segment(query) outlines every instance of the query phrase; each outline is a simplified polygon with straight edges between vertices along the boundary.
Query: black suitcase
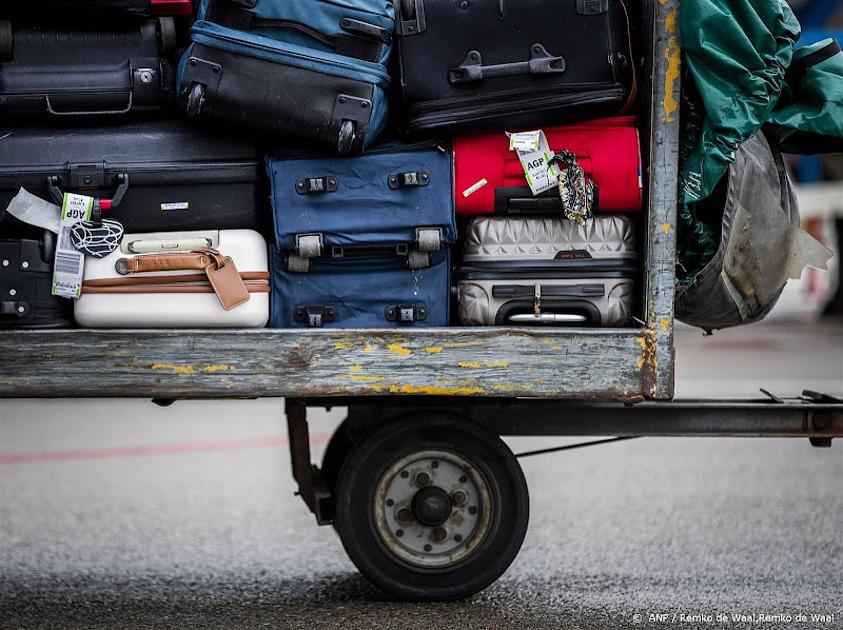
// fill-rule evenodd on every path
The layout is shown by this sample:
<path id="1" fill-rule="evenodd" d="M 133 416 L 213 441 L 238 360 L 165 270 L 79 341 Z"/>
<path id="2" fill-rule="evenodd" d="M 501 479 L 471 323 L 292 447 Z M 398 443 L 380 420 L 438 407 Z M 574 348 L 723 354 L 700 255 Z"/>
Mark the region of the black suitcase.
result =
<path id="1" fill-rule="evenodd" d="M 46 230 L 41 240 L 19 239 L 0 239 L 0 329 L 41 328 L 59 328 L 72 326 L 72 300 L 53 296 L 51 292 L 56 236 Z"/>
<path id="2" fill-rule="evenodd" d="M 193 9 L 191 0 L 45 0 L 48 4 L 73 10 L 112 12 L 119 12 L 141 16 L 156 16 L 160 15 L 187 16 L 192 14 Z"/>
<path id="3" fill-rule="evenodd" d="M 186 122 L 167 120 L 65 128 L 0 127 L 0 210 L 4 210 L 21 187 L 58 205 L 64 192 L 77 192 L 99 198 L 120 201 L 102 215 L 120 221 L 128 232 L 230 229 L 271 229 L 271 214 L 268 210 L 268 192 L 261 186 L 263 169 L 262 155 L 251 141 L 218 133 L 210 134 Z M 0 225 L 0 235 L 18 234 L 21 226 L 7 216 Z"/>
<path id="4" fill-rule="evenodd" d="M 401 87 L 405 109 L 405 130 L 409 135 L 483 127 L 524 127 L 563 123 L 616 113 L 625 108 L 633 81 L 630 29 L 626 8 L 620 0 L 400 0 L 398 22 Z"/>
<path id="5" fill-rule="evenodd" d="M 67 25 L 54 25 L 55 19 L 50 19 L 50 26 L 31 26 L 27 20 L 19 21 L 0 20 L 0 116 L 7 120 L 11 117 L 63 118 L 76 116 L 105 115 L 120 115 L 157 110 L 174 104 L 175 67 L 172 59 L 177 51 L 177 32 L 173 17 L 162 17 L 155 19 L 114 19 L 105 24 L 86 25 L 77 21 Z"/>

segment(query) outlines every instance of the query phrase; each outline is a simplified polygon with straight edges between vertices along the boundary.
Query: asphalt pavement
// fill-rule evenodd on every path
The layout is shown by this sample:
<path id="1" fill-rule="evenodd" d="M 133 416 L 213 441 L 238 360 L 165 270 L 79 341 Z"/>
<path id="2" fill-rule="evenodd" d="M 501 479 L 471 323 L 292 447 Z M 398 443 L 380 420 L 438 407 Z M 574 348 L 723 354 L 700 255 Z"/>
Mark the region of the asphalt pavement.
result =
<path id="1" fill-rule="evenodd" d="M 843 440 L 829 449 L 811 448 L 805 439 L 643 439 L 523 460 L 532 502 L 531 524 L 522 552 L 502 579 L 483 593 L 466 601 L 446 604 L 409 604 L 388 599 L 356 573 L 332 528 L 318 527 L 293 491 L 281 401 L 180 402 L 164 410 L 144 401 L 40 401 L 0 401 L 0 628 L 303 628 L 455 629 L 468 628 L 843 628 Z M 687 328 L 678 333 L 678 395 L 753 396 L 761 386 L 781 396 L 796 394 L 805 387 L 843 396 L 843 324 L 772 323 L 705 337 Z M 316 416 L 312 426 L 317 457 L 343 410 Z M 508 441 L 519 451 L 573 440 L 520 438 Z"/>

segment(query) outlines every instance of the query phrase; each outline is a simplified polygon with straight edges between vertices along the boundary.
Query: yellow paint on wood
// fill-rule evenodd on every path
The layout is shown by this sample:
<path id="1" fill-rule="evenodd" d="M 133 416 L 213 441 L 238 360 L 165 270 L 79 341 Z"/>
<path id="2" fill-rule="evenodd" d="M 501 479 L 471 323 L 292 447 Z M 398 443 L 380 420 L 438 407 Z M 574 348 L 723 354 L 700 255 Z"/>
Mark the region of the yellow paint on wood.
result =
<path id="1" fill-rule="evenodd" d="M 473 346 L 482 345 L 482 341 L 476 340 L 478 341 L 453 342 L 446 343 L 441 346 L 447 348 L 456 348 L 469 347 Z"/>
<path id="2" fill-rule="evenodd" d="M 334 345 L 335 349 L 339 350 L 346 349 L 350 349 L 354 346 L 351 342 L 345 341 L 339 341 L 334 343 Z"/>
<path id="3" fill-rule="evenodd" d="M 221 364 L 217 364 L 213 365 L 209 365 L 201 369 L 205 372 L 208 373 L 226 372 L 235 371 L 235 367 L 231 365 Z"/>
<path id="4" fill-rule="evenodd" d="M 668 332 L 670 327 L 670 318 L 665 317 L 660 319 L 660 326 L 663 332 Z"/>
<path id="5" fill-rule="evenodd" d="M 472 361 L 464 361 L 458 362 L 458 367 L 467 369 L 478 368 L 505 368 L 509 367 L 509 362 L 500 360 L 502 361 L 490 361 L 486 362 Z"/>
<path id="6" fill-rule="evenodd" d="M 388 349 L 395 354 L 401 356 L 408 356 L 412 354 L 412 350 L 405 347 L 401 344 L 396 342 L 388 345 Z"/>
<path id="7" fill-rule="evenodd" d="M 478 386 L 472 387 L 465 386 L 459 387 L 430 386 L 418 386 L 410 384 L 403 384 L 401 385 L 389 385 L 389 392 L 393 394 L 403 394 L 441 396 L 463 396 L 483 394 L 487 392 L 483 388 Z"/>
<path id="8" fill-rule="evenodd" d="M 441 353 L 443 349 L 441 346 L 430 346 L 425 348 L 426 353 Z"/>
<path id="9" fill-rule="evenodd" d="M 373 344 L 366 344 L 363 348 L 363 353 L 368 353 L 373 351 L 377 349 L 377 346 Z"/>
<path id="10" fill-rule="evenodd" d="M 678 109 L 678 101 L 674 94 L 675 85 L 680 75 L 680 66 L 681 60 L 680 49 L 677 37 L 673 35 L 668 38 L 664 55 L 668 65 L 665 77 L 665 92 L 663 100 L 663 120 L 666 122 L 674 122 L 674 116 Z M 678 12 L 675 8 L 669 11 L 665 18 L 665 24 L 666 28 L 669 33 L 675 33 L 677 28 Z"/>
<path id="11" fill-rule="evenodd" d="M 359 373 L 363 371 L 363 366 L 359 364 L 356 364 L 349 367 L 349 372 L 354 373 Z"/>
<path id="12" fill-rule="evenodd" d="M 671 230 L 671 225 L 668 223 L 663 223 L 662 228 L 663 232 L 665 235 L 669 235 Z"/>
<path id="13" fill-rule="evenodd" d="M 154 370 L 167 370 L 173 373 L 178 374 L 192 374 L 195 372 L 195 368 L 192 366 L 181 366 L 172 364 L 156 363 L 150 367 Z"/>
<path id="14" fill-rule="evenodd" d="M 376 376 L 359 374 L 352 374 L 347 376 L 350 380 L 361 382 L 373 382 L 382 381 L 386 380 L 385 377 Z"/>

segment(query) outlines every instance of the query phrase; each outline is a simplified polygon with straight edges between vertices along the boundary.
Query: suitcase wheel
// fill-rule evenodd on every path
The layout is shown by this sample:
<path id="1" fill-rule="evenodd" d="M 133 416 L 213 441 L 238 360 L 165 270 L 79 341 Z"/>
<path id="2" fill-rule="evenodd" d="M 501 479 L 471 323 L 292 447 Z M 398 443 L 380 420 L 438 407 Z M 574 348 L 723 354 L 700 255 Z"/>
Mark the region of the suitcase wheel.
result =
<path id="1" fill-rule="evenodd" d="M 167 56 L 177 51 L 178 43 L 178 37 L 175 22 L 172 17 L 158 17 L 158 31 L 160 51 L 163 56 Z"/>
<path id="2" fill-rule="evenodd" d="M 353 147 L 356 134 L 354 122 L 349 120 L 343 120 L 338 137 L 337 150 L 342 154 L 347 154 L 351 152 Z"/>
<path id="3" fill-rule="evenodd" d="M 13 60 L 14 54 L 14 37 L 11 22 L 4 20 L 0 22 L 0 63 L 9 62 Z"/>
<path id="4" fill-rule="evenodd" d="M 195 117 L 200 115 L 205 100 L 206 86 L 200 83 L 194 83 L 188 96 L 186 108 L 188 115 Z"/>

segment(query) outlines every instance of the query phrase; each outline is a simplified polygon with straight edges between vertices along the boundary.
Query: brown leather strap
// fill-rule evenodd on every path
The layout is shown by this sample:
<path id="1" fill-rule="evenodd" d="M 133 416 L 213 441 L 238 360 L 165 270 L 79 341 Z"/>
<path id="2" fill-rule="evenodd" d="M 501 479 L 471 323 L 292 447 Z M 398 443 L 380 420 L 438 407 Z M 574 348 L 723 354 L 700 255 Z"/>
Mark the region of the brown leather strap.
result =
<path id="1" fill-rule="evenodd" d="M 86 280 L 83 284 L 83 288 L 134 286 L 142 284 L 171 284 L 197 282 L 207 282 L 207 278 L 206 274 L 184 274 L 182 275 L 169 275 L 134 277 L 123 277 L 103 278 Z M 268 281 L 270 277 L 269 272 L 240 272 L 241 278 L 245 281 L 263 280 Z"/>
<path id="2" fill-rule="evenodd" d="M 224 310 L 228 311 L 250 300 L 250 293 L 233 260 L 222 255 L 219 251 L 209 248 L 190 252 L 170 253 L 141 255 L 130 258 L 120 258 L 115 265 L 116 271 L 121 275 L 125 275 L 158 271 L 204 270 L 206 277 Z"/>
<path id="3" fill-rule="evenodd" d="M 214 289 L 208 281 L 200 283 L 160 284 L 147 285 L 141 284 L 117 286 L 91 286 L 83 285 L 82 294 L 89 294 L 201 294 L 215 293 Z M 270 293 L 270 287 L 268 281 L 245 281 L 245 286 L 249 293 Z"/>
<path id="4" fill-rule="evenodd" d="M 162 271 L 204 270 L 210 265 L 214 264 L 216 259 L 209 250 L 204 252 L 189 252 L 158 254 L 146 254 L 120 259 L 117 264 L 120 275 Z"/>

